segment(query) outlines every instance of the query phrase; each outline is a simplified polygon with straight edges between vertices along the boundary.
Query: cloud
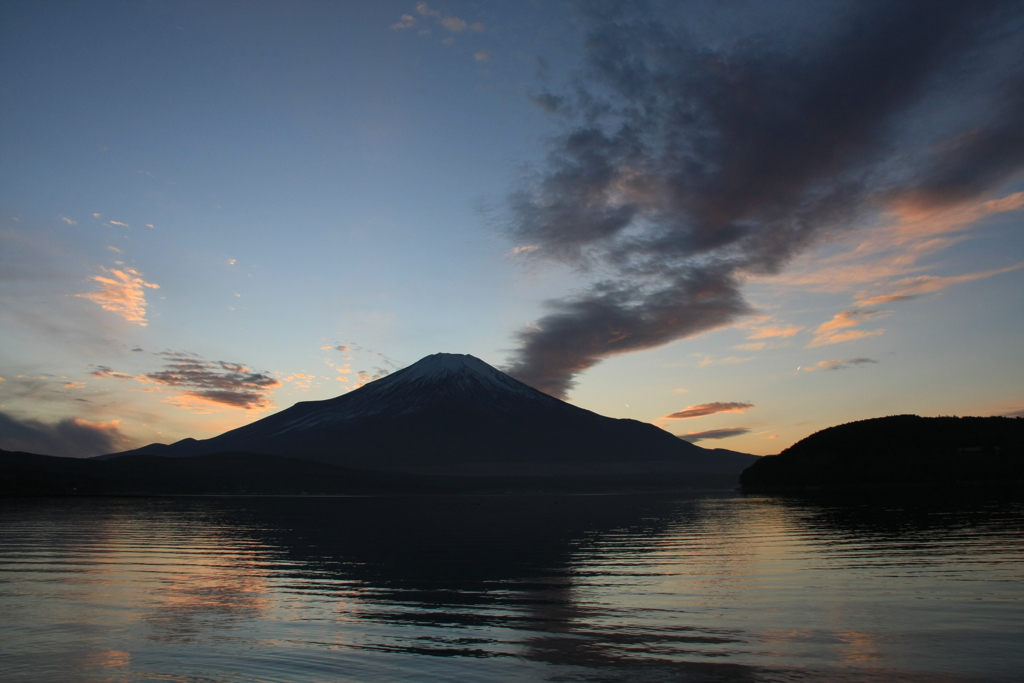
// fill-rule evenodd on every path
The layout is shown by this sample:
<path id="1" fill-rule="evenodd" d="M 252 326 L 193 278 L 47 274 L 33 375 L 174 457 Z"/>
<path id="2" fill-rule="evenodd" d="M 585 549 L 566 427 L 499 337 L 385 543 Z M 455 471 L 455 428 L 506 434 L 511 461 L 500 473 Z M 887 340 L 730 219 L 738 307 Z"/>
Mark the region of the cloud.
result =
<path id="1" fill-rule="evenodd" d="M 981 272 L 945 277 L 925 275 L 901 279 L 872 291 L 858 293 L 855 297 L 858 306 L 869 306 L 882 305 L 898 301 L 914 299 L 926 294 L 936 293 L 952 285 L 979 280 L 1020 269 L 1024 264 L 1017 264 L 1008 267 Z"/>
<path id="2" fill-rule="evenodd" d="M 123 227 L 131 227 L 127 224 L 122 222 L 116 221 L 111 220 L 112 221 L 109 221 L 110 225 L 115 225 Z"/>
<path id="3" fill-rule="evenodd" d="M 846 360 L 829 360 L 821 361 L 812 366 L 803 366 L 797 368 L 806 372 L 825 371 L 840 370 L 856 366 L 867 364 L 875 364 L 879 362 L 869 358 L 854 358 Z"/>
<path id="4" fill-rule="evenodd" d="M 742 413 L 754 407 L 752 403 L 738 402 L 714 402 L 710 403 L 690 406 L 683 410 L 665 416 L 661 419 L 686 419 L 706 416 L 719 413 Z"/>
<path id="5" fill-rule="evenodd" d="M 243 364 L 223 361 L 207 361 L 187 352 L 162 352 L 165 361 L 162 370 L 135 375 L 115 371 L 109 367 L 100 365 L 90 374 L 95 377 L 122 380 L 130 380 L 177 388 L 180 392 L 173 400 L 178 406 L 189 408 L 211 404 L 251 410 L 274 407 L 268 392 L 282 385 L 280 381 L 266 373 L 254 372 Z"/>
<path id="6" fill-rule="evenodd" d="M 403 14 L 398 22 L 397 22 L 390 27 L 394 30 L 398 30 L 411 28 L 415 26 L 417 22 L 416 18 L 409 14 Z"/>
<path id="7" fill-rule="evenodd" d="M 709 439 L 714 440 L 728 438 L 749 433 L 751 429 L 739 427 L 734 428 L 726 428 L 716 429 L 699 432 L 691 432 L 684 435 L 678 435 L 678 437 L 691 443 L 696 443 L 703 440 Z"/>
<path id="8" fill-rule="evenodd" d="M 461 32 L 467 28 L 467 22 L 456 17 L 448 17 L 441 20 L 441 23 L 444 27 L 453 32 Z"/>
<path id="9" fill-rule="evenodd" d="M 739 357 L 731 356 L 719 359 L 714 358 L 713 356 L 700 354 L 694 354 L 703 356 L 702 360 L 698 363 L 698 367 L 706 367 L 714 365 L 730 365 L 744 363 L 752 361 L 756 358 L 754 357 Z"/>
<path id="10" fill-rule="evenodd" d="M 892 311 L 884 310 L 854 309 L 837 313 L 832 319 L 821 324 L 816 330 L 812 339 L 806 348 L 811 348 L 834 344 L 883 334 L 887 330 L 883 328 L 872 330 L 857 330 L 853 328 L 865 322 L 888 315 Z"/>
<path id="11" fill-rule="evenodd" d="M 767 342 L 755 342 L 753 343 L 748 343 L 736 345 L 729 347 L 736 350 L 754 351 L 758 351 L 762 350 L 767 346 Z"/>
<path id="12" fill-rule="evenodd" d="M 1009 417 L 1024 418 L 1024 409 L 1020 409 L 1022 410 L 1018 410 L 1003 414 L 1004 417 Z"/>
<path id="13" fill-rule="evenodd" d="M 134 379 L 137 377 L 131 374 L 118 372 L 107 366 L 103 365 L 97 365 L 95 370 L 89 373 L 92 376 L 101 379 L 108 379 L 129 380 Z"/>
<path id="14" fill-rule="evenodd" d="M 739 289 L 749 277 L 775 277 L 801 253 L 851 232 L 877 225 L 880 215 L 898 206 L 934 211 L 988 199 L 1024 168 L 1024 33 L 1003 29 L 1024 17 L 1020 3 L 932 3 L 919 0 L 907 2 L 816 3 L 798 6 L 752 2 L 730 15 L 699 16 L 672 3 L 583 5 L 590 21 L 587 68 L 561 98 L 567 126 L 552 140 L 549 157 L 510 197 L 510 239 L 539 247 L 536 255 L 572 265 L 591 280 L 579 294 L 549 301 L 546 314 L 519 331 L 509 373 L 555 396 L 565 396 L 577 375 L 609 356 L 652 348 L 728 324 L 751 312 Z M 849 329 L 831 336 L 831 343 L 880 332 Z M 723 31 L 705 30 L 708 18 Z"/>
<path id="15" fill-rule="evenodd" d="M 77 225 L 77 222 L 65 216 L 61 216 L 60 219 L 69 225 Z"/>
<path id="16" fill-rule="evenodd" d="M 490 58 L 490 53 L 486 50 L 482 50 L 474 53 L 474 59 L 477 61 L 488 61 Z"/>
<path id="17" fill-rule="evenodd" d="M 88 278 L 100 284 L 99 292 L 75 294 L 75 296 L 87 299 L 99 305 L 105 310 L 116 313 L 126 320 L 143 326 L 147 326 L 145 288 L 158 289 L 159 285 L 145 281 L 141 273 L 132 268 L 116 269 L 100 268 L 110 276 L 99 275 Z"/>
<path id="18" fill-rule="evenodd" d="M 206 361 L 191 354 L 179 352 L 163 352 L 163 356 L 167 359 L 163 370 L 144 375 L 148 380 L 162 385 L 185 388 L 184 395 L 222 405 L 246 409 L 265 409 L 273 406 L 268 395 L 268 391 L 281 386 L 281 382 L 267 374 L 254 372 L 242 364 L 222 361 Z"/>
<path id="19" fill-rule="evenodd" d="M 131 447 L 131 440 L 119 431 L 119 421 L 101 422 L 92 422 L 82 419 L 68 418 L 52 423 L 47 423 L 32 419 L 21 419 L 0 411 L 0 448 L 11 451 L 18 451 L 67 457 L 87 457 L 125 450 Z"/>
<path id="20" fill-rule="evenodd" d="M 416 5 L 417 12 L 424 16 L 431 16 L 439 18 L 441 16 L 439 12 L 435 10 L 431 10 L 426 2 L 418 2 Z"/>
<path id="21" fill-rule="evenodd" d="M 356 372 L 357 383 L 353 385 L 352 389 L 358 389 L 370 382 L 374 381 L 390 374 L 390 370 L 385 368 L 373 367 L 373 372 L 365 371 L 361 370 Z M 343 381 L 348 381 L 347 376 Z"/>
<path id="22" fill-rule="evenodd" d="M 445 16 L 440 12 L 431 8 L 426 2 L 418 2 L 415 6 L 415 10 L 420 19 L 410 14 L 403 14 L 397 22 L 391 25 L 391 30 L 402 30 L 414 28 L 422 21 L 440 26 L 452 33 L 461 33 L 468 28 L 475 32 L 485 31 L 485 24 L 478 22 L 470 24 L 465 20 L 455 16 Z M 425 25 L 418 33 L 422 35 L 431 33 L 430 27 Z M 442 41 L 446 44 L 452 44 L 453 40 L 450 36 Z M 478 62 L 481 59 L 477 56 Z"/>
<path id="23" fill-rule="evenodd" d="M 767 325 L 766 326 L 754 327 L 752 333 L 746 338 L 751 339 L 788 338 L 794 336 L 805 328 L 801 326 L 791 326 Z"/>

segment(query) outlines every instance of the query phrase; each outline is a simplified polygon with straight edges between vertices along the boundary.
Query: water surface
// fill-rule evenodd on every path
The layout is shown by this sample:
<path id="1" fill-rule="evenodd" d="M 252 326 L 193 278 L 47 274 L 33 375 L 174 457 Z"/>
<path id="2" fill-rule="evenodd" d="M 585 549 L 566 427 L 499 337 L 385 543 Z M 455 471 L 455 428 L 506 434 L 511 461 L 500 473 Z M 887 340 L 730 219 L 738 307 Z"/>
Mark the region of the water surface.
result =
<path id="1" fill-rule="evenodd" d="M 866 680 L 947 681 L 1021 681 L 1020 625 L 1024 622 L 1024 503 L 1018 498 L 940 496 L 821 502 L 722 493 L 701 495 L 472 497 L 67 499 L 0 501 L 0 670 L 4 681 L 364 681 L 369 680 L 742 681 Z"/>

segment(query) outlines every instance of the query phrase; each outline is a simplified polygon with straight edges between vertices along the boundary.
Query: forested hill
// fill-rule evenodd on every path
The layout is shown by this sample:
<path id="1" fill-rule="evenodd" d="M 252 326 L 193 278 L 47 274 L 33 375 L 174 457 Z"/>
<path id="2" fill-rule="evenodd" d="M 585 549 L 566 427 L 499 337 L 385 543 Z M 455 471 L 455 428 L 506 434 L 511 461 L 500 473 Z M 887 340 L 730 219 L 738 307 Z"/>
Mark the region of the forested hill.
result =
<path id="1" fill-rule="evenodd" d="M 741 474 L 741 484 L 745 491 L 895 485 L 953 484 L 959 482 L 1013 483 L 1024 480 L 1024 418 L 992 417 L 921 417 L 913 415 L 899 415 L 842 424 L 813 434 L 776 455 L 762 458 Z"/>

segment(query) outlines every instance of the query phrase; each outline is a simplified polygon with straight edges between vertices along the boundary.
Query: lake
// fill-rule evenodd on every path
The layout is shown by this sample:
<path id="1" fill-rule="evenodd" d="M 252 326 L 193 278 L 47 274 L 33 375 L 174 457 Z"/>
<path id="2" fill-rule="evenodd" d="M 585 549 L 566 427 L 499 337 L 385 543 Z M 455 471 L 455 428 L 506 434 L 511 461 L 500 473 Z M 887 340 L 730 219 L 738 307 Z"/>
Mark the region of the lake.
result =
<path id="1" fill-rule="evenodd" d="M 809 500 L 721 493 L 578 496 L 452 496 L 337 498 L 125 498 L 0 500 L 0 677 L 4 681 L 652 681 L 1024 681 L 1024 500 L 1018 495 L 924 494 L 871 499 Z"/>

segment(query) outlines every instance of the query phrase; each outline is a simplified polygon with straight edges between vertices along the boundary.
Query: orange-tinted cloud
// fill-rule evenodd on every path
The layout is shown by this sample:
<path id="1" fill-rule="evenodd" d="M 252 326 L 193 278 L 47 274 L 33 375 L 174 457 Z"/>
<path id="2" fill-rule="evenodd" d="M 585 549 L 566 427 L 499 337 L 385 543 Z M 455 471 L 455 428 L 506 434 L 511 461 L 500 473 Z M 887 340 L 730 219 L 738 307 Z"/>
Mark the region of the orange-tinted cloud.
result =
<path id="1" fill-rule="evenodd" d="M 701 361 L 699 361 L 698 366 L 702 368 L 714 365 L 727 365 L 738 364 L 753 361 L 756 357 L 739 357 L 731 356 L 717 359 L 709 355 L 704 355 Z"/>
<path id="2" fill-rule="evenodd" d="M 132 268 L 114 269 L 100 268 L 110 276 L 98 275 L 88 278 L 100 284 L 100 290 L 96 292 L 75 294 L 75 296 L 87 299 L 120 316 L 126 320 L 143 326 L 147 326 L 145 288 L 158 289 L 159 285 L 145 281 L 141 273 Z"/>
<path id="3" fill-rule="evenodd" d="M 913 299 L 926 294 L 934 293 L 953 285 L 982 279 L 1020 269 L 1024 264 L 1017 264 L 1004 268 L 955 276 L 942 277 L 925 275 L 901 279 L 879 288 L 859 293 L 855 297 L 858 306 L 868 306 L 883 305 L 892 302 Z"/>
<path id="4" fill-rule="evenodd" d="M 888 315 L 892 311 L 857 309 L 839 312 L 830 320 L 823 323 L 816 329 L 814 337 L 807 347 L 811 348 L 834 344 L 883 334 L 886 330 L 882 328 L 873 330 L 864 330 L 852 329 L 863 323 L 878 317 Z"/>
<path id="5" fill-rule="evenodd" d="M 794 336 L 805 328 L 800 326 L 784 325 L 766 325 L 759 327 L 754 327 L 752 332 L 748 337 L 748 339 L 788 338 Z"/>
<path id="6" fill-rule="evenodd" d="M 902 199 L 888 203 L 881 226 L 851 233 L 857 240 L 847 243 L 847 248 L 832 255 L 813 254 L 797 265 L 787 274 L 775 278 L 776 283 L 823 291 L 840 292 L 867 285 L 885 289 L 886 281 L 919 272 L 924 269 L 920 261 L 969 238 L 968 232 L 984 217 L 1024 209 L 1024 192 L 1017 192 L 998 199 L 986 201 L 972 201 L 949 205 Z"/>
<path id="7" fill-rule="evenodd" d="M 661 419 L 686 419 L 700 417 L 720 413 L 742 413 L 754 407 L 754 404 L 743 402 L 714 402 L 710 403 L 690 406 L 683 410 L 665 416 Z"/>

